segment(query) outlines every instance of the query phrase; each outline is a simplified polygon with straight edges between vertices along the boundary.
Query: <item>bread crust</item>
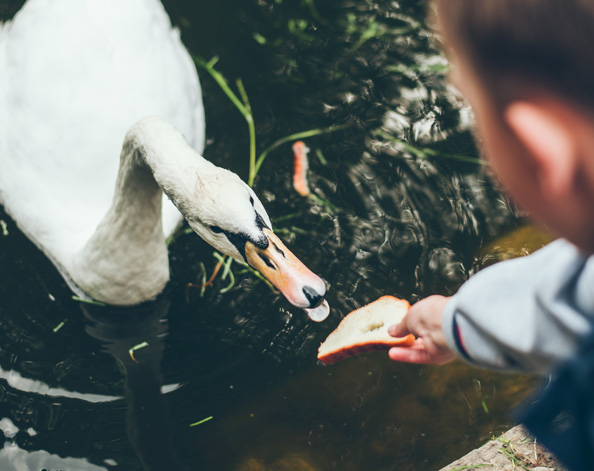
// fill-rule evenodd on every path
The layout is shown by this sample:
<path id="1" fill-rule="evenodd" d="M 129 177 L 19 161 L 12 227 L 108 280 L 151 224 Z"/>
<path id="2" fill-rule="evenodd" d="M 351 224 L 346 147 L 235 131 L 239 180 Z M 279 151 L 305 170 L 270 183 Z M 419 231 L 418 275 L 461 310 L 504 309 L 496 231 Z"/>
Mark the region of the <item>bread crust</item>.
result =
<path id="1" fill-rule="evenodd" d="M 331 364 L 365 352 L 377 350 L 385 350 L 395 346 L 412 346 L 416 338 L 411 334 L 401 338 L 390 337 L 386 330 L 390 325 L 397 324 L 404 317 L 411 305 L 406 301 L 392 296 L 385 295 L 375 301 L 349 313 L 320 346 L 317 358 L 325 364 Z M 367 325 L 372 325 L 375 318 L 384 318 L 389 315 L 389 323 L 382 322 L 381 326 L 369 330 L 366 332 L 378 331 L 374 333 L 360 333 L 354 331 Z M 349 337 L 350 333 L 350 338 L 345 341 L 337 340 L 342 335 Z M 393 310 L 393 318 L 390 316 Z"/>

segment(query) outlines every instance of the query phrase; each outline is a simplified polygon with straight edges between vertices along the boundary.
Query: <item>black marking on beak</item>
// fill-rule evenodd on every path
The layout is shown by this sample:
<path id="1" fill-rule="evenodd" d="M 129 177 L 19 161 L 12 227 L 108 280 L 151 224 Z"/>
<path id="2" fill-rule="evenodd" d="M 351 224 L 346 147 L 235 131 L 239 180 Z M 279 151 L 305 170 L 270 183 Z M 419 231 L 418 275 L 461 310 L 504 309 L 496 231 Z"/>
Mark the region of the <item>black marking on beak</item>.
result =
<path id="1" fill-rule="evenodd" d="M 258 253 L 259 256 L 266 265 L 271 268 L 275 270 L 277 269 L 276 267 L 272 262 L 269 257 L 268 257 L 262 253 Z"/>
<path id="2" fill-rule="evenodd" d="M 231 244 L 233 244 L 246 262 L 245 245 L 248 241 L 252 243 L 255 246 L 263 250 L 267 249 L 269 245 L 268 238 L 264 234 L 258 239 L 254 240 L 250 238 L 245 234 L 241 233 L 234 233 L 222 230 L 225 235 Z"/>
<path id="3" fill-rule="evenodd" d="M 286 259 L 285 253 L 273 242 L 272 243 L 273 247 L 275 248 L 278 253 L 282 255 L 282 257 Z"/>
<path id="4" fill-rule="evenodd" d="M 233 244 L 242 256 L 245 261 L 246 259 L 245 248 L 245 244 L 248 239 L 244 234 L 228 232 L 223 230 L 223 232 L 231 244 Z"/>
<path id="5" fill-rule="evenodd" d="M 235 233 L 227 231 L 215 225 L 208 226 L 212 232 L 217 234 L 222 233 L 226 236 L 230 243 L 238 250 L 242 257 L 246 263 L 245 245 L 248 241 L 260 249 L 265 250 L 269 247 L 269 239 L 262 233 L 261 233 L 259 238 L 255 239 L 251 239 L 247 234 L 241 233 Z M 260 215 L 256 211 L 256 217 L 255 221 L 257 226 L 261 231 L 264 228 L 270 229 Z M 268 266 L 274 267 L 269 260 L 262 258 Z M 254 199 L 250 195 L 250 201 L 253 206 L 254 203 Z M 275 246 L 278 252 L 279 252 L 284 256 L 282 250 Z"/>
<path id="6" fill-rule="evenodd" d="M 316 290 L 309 286 L 305 286 L 302 290 L 305 296 L 310 303 L 310 308 L 314 308 L 318 306 L 323 302 L 324 296 L 318 293 Z"/>
<path id="7" fill-rule="evenodd" d="M 265 222 L 261 216 L 256 211 L 256 225 L 257 225 L 259 229 L 266 228 L 270 230 L 270 229 Z"/>

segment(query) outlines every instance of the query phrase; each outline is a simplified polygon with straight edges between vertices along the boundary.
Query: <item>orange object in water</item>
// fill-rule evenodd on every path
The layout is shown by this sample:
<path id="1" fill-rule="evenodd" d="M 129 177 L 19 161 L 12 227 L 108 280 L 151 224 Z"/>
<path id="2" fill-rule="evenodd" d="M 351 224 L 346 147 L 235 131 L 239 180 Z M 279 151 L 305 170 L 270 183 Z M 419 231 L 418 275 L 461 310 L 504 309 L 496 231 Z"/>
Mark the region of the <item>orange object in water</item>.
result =
<path id="1" fill-rule="evenodd" d="M 294 160 L 294 164 L 293 185 L 295 190 L 302 196 L 307 196 L 310 194 L 310 190 L 308 186 L 307 178 L 308 162 L 307 154 L 309 150 L 306 146 L 303 141 L 298 141 L 293 144 Z"/>

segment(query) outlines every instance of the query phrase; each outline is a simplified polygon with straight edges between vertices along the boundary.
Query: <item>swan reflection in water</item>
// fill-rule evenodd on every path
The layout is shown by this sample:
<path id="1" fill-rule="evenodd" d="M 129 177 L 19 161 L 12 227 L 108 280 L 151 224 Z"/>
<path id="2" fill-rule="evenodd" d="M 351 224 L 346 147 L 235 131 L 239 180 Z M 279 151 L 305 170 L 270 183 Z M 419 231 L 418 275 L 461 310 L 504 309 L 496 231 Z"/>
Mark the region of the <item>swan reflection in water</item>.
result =
<path id="1" fill-rule="evenodd" d="M 168 405 L 164 394 L 179 388 L 179 384 L 163 385 L 162 361 L 165 344 L 164 340 L 168 332 L 167 314 L 169 310 L 170 302 L 167 296 L 162 296 L 153 302 L 131 308 L 112 308 L 83 304 L 81 308 L 88 321 L 85 330 L 92 337 L 101 342 L 105 352 L 111 354 L 120 366 L 124 375 L 124 389 L 127 406 L 126 417 L 126 432 L 129 441 L 146 470 L 189 470 L 179 460 L 175 452 Z M 143 347 L 135 350 L 139 346 Z"/>
<path id="2" fill-rule="evenodd" d="M 166 318 L 170 302 L 166 296 L 162 296 L 153 302 L 130 308 L 114 308 L 84 304 L 80 305 L 85 321 L 84 329 L 103 352 L 111 355 L 123 374 L 123 395 L 119 394 L 121 386 L 111 394 L 80 392 L 61 387 L 53 387 L 44 381 L 29 378 L 15 370 L 0 369 L 0 377 L 7 386 L 0 387 L 0 404 L 4 409 L 8 404 L 13 411 L 0 420 L 0 429 L 5 435 L 4 447 L 0 451 L 0 467 L 1 471 L 50 470 L 104 471 L 120 464 L 118 454 L 112 454 L 106 449 L 90 459 L 60 456 L 61 447 L 52 447 L 52 453 L 41 449 L 48 433 L 69 426 L 70 420 L 62 406 L 68 402 L 68 412 L 74 412 L 77 420 L 87 423 L 83 416 L 85 407 L 94 409 L 101 417 L 100 422 L 113 421 L 109 409 L 115 409 L 117 422 L 123 422 L 121 403 L 125 401 L 125 426 L 127 438 L 117 436 L 117 447 L 132 447 L 144 470 L 188 470 L 177 457 L 173 446 L 172 431 L 167 401 L 165 395 L 177 389 L 179 384 L 164 385 L 161 364 L 168 327 Z M 146 346 L 132 354 L 131 349 L 141 344 Z M 114 424 L 117 434 L 124 428 Z M 102 446 L 98 440 L 93 447 Z"/>

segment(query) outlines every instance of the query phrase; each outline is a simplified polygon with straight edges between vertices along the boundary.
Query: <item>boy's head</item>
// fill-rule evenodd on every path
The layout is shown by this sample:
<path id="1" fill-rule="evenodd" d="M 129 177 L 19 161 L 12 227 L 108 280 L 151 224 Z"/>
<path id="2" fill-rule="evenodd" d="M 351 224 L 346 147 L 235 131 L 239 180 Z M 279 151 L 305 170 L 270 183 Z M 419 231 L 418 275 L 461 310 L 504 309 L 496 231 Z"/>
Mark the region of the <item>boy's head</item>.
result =
<path id="1" fill-rule="evenodd" d="M 437 14 L 438 28 L 452 63 L 454 82 L 466 97 L 474 110 L 482 146 L 495 171 L 516 201 L 558 235 L 567 238 L 588 252 L 594 252 L 594 46 L 594 3 L 590 0 L 433 0 Z"/>
<path id="2" fill-rule="evenodd" d="M 536 86 L 590 108 L 594 112 L 594 88 L 591 83 L 594 75 L 594 2 L 586 0 L 436 0 L 440 31 L 445 38 L 446 44 L 471 63 L 475 72 L 488 87 L 493 97 L 501 105 Z"/>

